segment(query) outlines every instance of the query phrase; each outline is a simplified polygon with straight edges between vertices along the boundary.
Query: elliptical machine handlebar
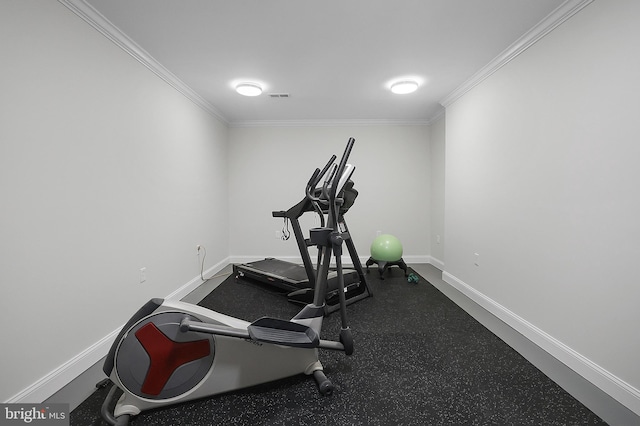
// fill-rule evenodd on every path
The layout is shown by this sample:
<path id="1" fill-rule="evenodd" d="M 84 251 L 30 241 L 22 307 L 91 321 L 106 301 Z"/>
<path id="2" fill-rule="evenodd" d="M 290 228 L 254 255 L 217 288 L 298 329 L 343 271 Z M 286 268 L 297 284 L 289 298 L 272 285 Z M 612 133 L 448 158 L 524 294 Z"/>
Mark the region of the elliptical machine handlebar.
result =
<path id="1" fill-rule="evenodd" d="M 337 204 L 338 199 L 337 196 L 339 192 L 350 177 L 355 168 L 347 163 L 351 151 L 356 140 L 351 137 L 348 141 L 347 145 L 338 165 L 334 164 L 337 156 L 333 154 L 322 170 L 316 168 L 308 182 L 305 190 L 306 196 L 312 203 L 314 209 L 321 219 L 321 226 L 325 226 L 323 213 L 320 204 L 328 208 L 329 214 L 334 217 L 335 222 L 337 223 L 339 207 Z M 319 197 L 315 194 L 317 186 L 326 174 L 327 176 L 321 188 L 319 188 Z"/>
<path id="2" fill-rule="evenodd" d="M 318 168 L 315 170 L 307 184 L 306 189 L 306 194 L 309 199 L 313 201 L 318 201 L 319 199 L 313 195 L 313 191 L 332 165 L 333 165 L 337 157 L 333 154 L 327 163 L 322 170 Z"/>
<path id="3" fill-rule="evenodd" d="M 341 204 L 343 200 L 338 198 L 338 194 L 353 172 L 355 168 L 347 163 L 347 162 L 356 139 L 350 137 L 340 161 L 339 165 L 334 167 L 330 176 L 325 183 L 322 190 L 325 204 L 328 204 L 329 209 L 329 213 L 333 218 L 336 224 L 338 220 L 338 215 L 340 208 L 339 204 Z"/>
<path id="4" fill-rule="evenodd" d="M 331 183 L 330 193 L 328 194 L 328 198 L 331 204 L 335 201 L 338 187 L 338 183 L 343 175 L 351 151 L 355 142 L 355 139 L 351 137 L 348 141 L 347 145 L 341 159 Z"/>
<path id="5" fill-rule="evenodd" d="M 326 205 L 334 203 L 337 197 L 339 187 L 344 186 L 339 184 L 344 176 L 345 170 L 348 166 L 347 162 L 356 139 L 350 137 L 339 164 L 336 166 L 335 161 L 337 157 L 333 154 L 322 170 L 317 168 L 312 175 L 306 186 L 306 194 L 309 199 L 315 202 L 320 202 Z M 318 184 L 327 173 L 331 169 L 321 189 L 321 197 L 317 197 L 313 193 Z M 344 179 L 345 183 L 349 176 Z M 349 175 L 353 172 L 350 170 Z"/>
<path id="6" fill-rule="evenodd" d="M 317 186 L 329 169 L 334 163 L 337 157 L 333 154 L 327 163 L 322 170 L 317 167 L 307 184 L 305 191 L 306 196 L 308 200 L 310 200 L 313 207 L 321 222 L 321 226 L 325 226 L 325 221 L 322 209 L 319 204 L 322 200 L 320 198 L 315 196 L 313 192 Z"/>

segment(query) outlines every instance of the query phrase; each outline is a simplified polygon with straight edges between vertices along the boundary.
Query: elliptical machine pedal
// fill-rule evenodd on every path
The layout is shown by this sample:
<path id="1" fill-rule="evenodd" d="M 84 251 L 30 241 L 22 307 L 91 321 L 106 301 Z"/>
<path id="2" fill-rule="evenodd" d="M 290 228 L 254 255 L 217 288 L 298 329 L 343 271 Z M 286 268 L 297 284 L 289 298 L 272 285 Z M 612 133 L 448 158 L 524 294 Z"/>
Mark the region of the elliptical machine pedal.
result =
<path id="1" fill-rule="evenodd" d="M 298 323 L 275 318 L 263 317 L 250 324 L 247 329 L 252 339 L 261 342 L 301 348 L 317 348 L 319 344 L 319 336 L 312 328 Z"/>

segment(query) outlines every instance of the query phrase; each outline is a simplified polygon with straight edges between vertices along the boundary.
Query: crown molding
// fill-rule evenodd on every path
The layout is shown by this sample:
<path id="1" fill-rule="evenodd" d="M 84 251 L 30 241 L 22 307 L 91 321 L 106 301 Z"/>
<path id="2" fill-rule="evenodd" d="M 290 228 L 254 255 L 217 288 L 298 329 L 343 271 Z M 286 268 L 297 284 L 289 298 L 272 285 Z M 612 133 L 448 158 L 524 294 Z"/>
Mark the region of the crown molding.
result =
<path id="1" fill-rule="evenodd" d="M 434 118 L 411 120 L 376 119 L 332 120 L 246 120 L 231 122 L 226 118 L 210 103 L 203 98 L 166 68 L 104 16 L 84 0 L 57 0 L 103 35 L 193 102 L 219 119 L 230 127 L 315 127 L 348 126 L 402 125 L 409 126 L 425 126 L 441 116 L 444 109 L 438 112 Z"/>
<path id="2" fill-rule="evenodd" d="M 181 93 L 193 102 L 226 124 L 229 124 L 228 120 L 212 105 L 162 65 L 146 51 L 121 31 L 106 18 L 84 0 L 57 0 L 97 30 L 111 41 L 121 48 L 175 89 Z"/>
<path id="3" fill-rule="evenodd" d="M 216 108 L 183 82 L 84 0 L 57 0 L 62 4 L 165 81 L 193 102 L 223 122 L 231 127 L 314 127 L 347 126 L 398 125 L 429 125 L 443 116 L 444 110 L 440 111 L 432 117 L 422 120 L 390 120 L 386 119 L 356 120 L 254 120 L 229 122 Z M 589 4 L 595 0 L 567 0 L 530 30 L 441 101 L 440 104 L 446 108 L 474 87 L 487 78 Z"/>
<path id="4" fill-rule="evenodd" d="M 251 120 L 233 121 L 229 122 L 229 127 L 234 128 L 265 127 L 328 127 L 351 126 L 381 126 L 385 125 L 390 126 L 428 126 L 432 120 L 425 119 L 407 120 L 381 119 L 337 119 L 335 120 Z"/>
<path id="5" fill-rule="evenodd" d="M 445 108 L 440 108 L 437 113 L 436 113 L 429 118 L 428 121 L 428 125 L 430 125 L 439 120 L 445 116 L 446 110 Z"/>
<path id="6" fill-rule="evenodd" d="M 595 0 L 567 0 L 522 36 L 490 62 L 482 68 L 440 102 L 445 108 L 449 106 L 477 85 L 497 71 L 567 20 Z"/>

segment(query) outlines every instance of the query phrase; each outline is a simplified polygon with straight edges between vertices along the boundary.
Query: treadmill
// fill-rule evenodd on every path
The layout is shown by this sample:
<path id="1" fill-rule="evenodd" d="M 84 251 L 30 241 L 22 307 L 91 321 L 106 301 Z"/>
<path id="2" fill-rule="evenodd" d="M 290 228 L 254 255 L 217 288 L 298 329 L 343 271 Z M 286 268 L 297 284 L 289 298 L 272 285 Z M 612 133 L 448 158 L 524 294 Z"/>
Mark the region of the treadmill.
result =
<path id="1" fill-rule="evenodd" d="M 314 212 L 319 215 L 322 228 L 325 222 L 325 216 L 328 212 L 328 205 L 322 205 L 322 194 L 327 188 L 315 188 L 334 163 L 335 155 L 321 172 L 318 168 L 307 185 L 305 198 L 286 211 L 273 211 L 271 216 L 284 219 L 286 224 L 291 223 L 296 241 L 302 258 L 302 265 L 273 258 L 268 258 L 253 262 L 233 265 L 233 272 L 236 280 L 248 280 L 274 287 L 284 292 L 290 302 L 303 305 L 312 303 L 313 299 L 317 269 L 312 262 L 308 247 L 316 246 L 304 236 L 298 219 L 305 213 Z M 353 269 L 343 269 L 344 291 L 347 305 L 373 295 L 367 283 L 366 277 L 345 220 L 344 215 L 354 203 L 358 193 L 354 187 L 354 183 L 350 178 L 355 168 L 348 164 L 338 185 L 342 187 L 339 196 L 341 203 L 338 213 L 338 222 L 346 246 L 353 264 Z M 329 314 L 339 309 L 338 278 L 336 271 L 329 271 L 328 286 L 325 304 L 325 314 Z M 319 247 L 318 260 L 321 254 Z"/>

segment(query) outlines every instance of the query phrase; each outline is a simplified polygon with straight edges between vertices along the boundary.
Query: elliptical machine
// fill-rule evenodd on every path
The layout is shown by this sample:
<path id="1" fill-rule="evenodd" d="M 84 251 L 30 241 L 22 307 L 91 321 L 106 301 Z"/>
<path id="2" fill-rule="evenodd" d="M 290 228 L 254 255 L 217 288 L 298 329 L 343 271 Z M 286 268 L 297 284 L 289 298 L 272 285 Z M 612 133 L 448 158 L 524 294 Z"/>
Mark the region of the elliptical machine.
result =
<path id="1" fill-rule="evenodd" d="M 305 197 L 295 205 L 287 210 L 272 212 L 273 217 L 284 219 L 283 240 L 289 239 L 288 224 L 292 226 L 295 238 L 302 260 L 302 265 L 274 258 L 269 258 L 252 262 L 233 265 L 233 274 L 237 281 L 250 281 L 284 290 L 289 301 L 303 306 L 313 301 L 317 273 L 322 261 L 322 246 L 318 246 L 317 265 L 312 264 L 309 248 L 315 246 L 313 240 L 305 238 L 298 218 L 308 212 L 314 212 L 320 220 L 320 227 L 325 227 L 325 216 L 331 214 L 328 205 L 322 201 L 322 188 L 315 187 L 318 183 L 311 179 L 305 189 Z M 352 270 L 343 271 L 344 290 L 338 290 L 336 271 L 330 271 L 327 280 L 325 307 L 325 314 L 327 315 L 340 309 L 339 293 L 344 292 L 347 305 L 372 296 L 372 291 L 368 285 L 365 274 L 344 216 L 353 204 L 358 195 L 352 180 L 347 178 L 335 197 L 342 200 L 334 220 L 339 226 L 353 266 Z M 323 175 L 331 168 L 335 161 L 334 155 L 319 173 Z"/>
<path id="2" fill-rule="evenodd" d="M 104 363 L 103 370 L 113 384 L 102 406 L 102 416 L 110 425 L 126 425 L 131 417 L 144 411 L 247 387 L 303 373 L 313 376 L 322 395 L 330 394 L 334 387 L 324 374 L 322 365 L 318 357 L 318 349 L 338 350 L 350 356 L 354 349 L 351 331 L 347 323 L 346 304 L 341 260 L 342 246 L 345 236 L 339 225 L 339 211 L 343 200 L 337 196 L 356 168 L 346 163 L 355 141 L 350 137 L 339 164 L 335 164 L 336 155 L 331 157 L 332 166 L 323 170 L 316 169 L 309 181 L 314 188 L 324 179 L 317 202 L 327 207 L 329 212 L 326 226 L 310 230 L 310 239 L 321 248 L 321 263 L 315 285 L 314 300 L 290 320 L 262 317 L 252 323 L 198 306 L 179 301 L 152 299 L 136 312 L 123 328 L 113 344 Z M 331 256 L 335 257 L 338 280 L 341 320 L 341 328 L 338 341 L 320 339 Z M 109 408 L 118 388 L 123 391 L 112 413 Z"/>

